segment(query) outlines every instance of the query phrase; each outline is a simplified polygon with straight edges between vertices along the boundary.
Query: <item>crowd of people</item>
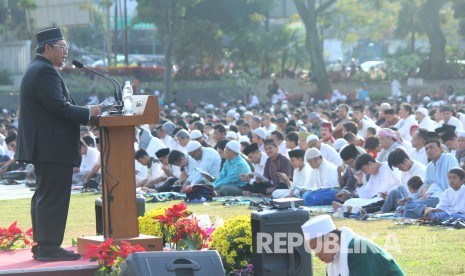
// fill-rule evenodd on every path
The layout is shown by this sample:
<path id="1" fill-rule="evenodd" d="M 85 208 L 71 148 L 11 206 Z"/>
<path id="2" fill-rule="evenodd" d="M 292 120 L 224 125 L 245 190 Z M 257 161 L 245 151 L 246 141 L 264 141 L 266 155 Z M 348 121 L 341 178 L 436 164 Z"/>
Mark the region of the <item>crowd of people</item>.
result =
<path id="1" fill-rule="evenodd" d="M 290 105 L 284 98 L 277 101 L 273 98 L 273 103 L 251 107 L 232 104 L 219 108 L 212 105 L 198 104 L 193 111 L 175 107 L 161 112 L 159 124 L 137 126 L 136 131 L 137 140 L 135 144 L 136 188 L 152 193 L 172 191 L 186 193 L 192 200 L 210 200 L 214 196 L 264 195 L 275 198 L 292 197 L 302 198 L 306 206 L 333 205 L 336 212 L 340 207 L 346 212 L 392 213 L 409 218 L 428 217 L 444 221 L 450 218 L 465 218 L 465 188 L 460 184 L 464 182 L 465 154 L 465 114 L 453 101 L 440 106 L 385 101 L 378 104 L 369 102 L 329 104 Z M 97 188 L 100 182 L 99 129 L 81 126 L 81 165 L 74 168 L 73 179 L 74 184 Z M 1 151 L 2 171 L 20 166 L 14 159 L 14 147 L 16 139 L 15 120 L 2 122 L 0 138 L 3 144 Z"/>

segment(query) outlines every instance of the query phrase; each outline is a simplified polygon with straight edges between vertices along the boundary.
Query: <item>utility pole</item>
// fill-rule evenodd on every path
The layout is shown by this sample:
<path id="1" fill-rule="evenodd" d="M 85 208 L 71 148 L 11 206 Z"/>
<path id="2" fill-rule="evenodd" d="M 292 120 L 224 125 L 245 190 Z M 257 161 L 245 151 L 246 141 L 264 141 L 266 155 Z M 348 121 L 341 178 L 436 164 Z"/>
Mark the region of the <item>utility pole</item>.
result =
<path id="1" fill-rule="evenodd" d="M 128 34 L 127 15 L 127 0 L 124 0 L 124 24 L 123 41 L 124 55 L 125 61 L 125 65 L 128 65 Z"/>
<path id="2" fill-rule="evenodd" d="M 118 45 L 118 23 L 117 25 L 118 17 L 118 1 L 115 1 L 114 14 L 114 53 L 114 66 L 118 65 L 117 64 Z"/>
<path id="3" fill-rule="evenodd" d="M 107 25 L 106 32 L 106 49 L 107 55 L 108 65 L 111 64 L 112 52 L 111 30 L 110 14 L 111 2 L 112 4 L 111 0 L 107 0 L 104 2 L 106 13 L 106 27 Z"/>

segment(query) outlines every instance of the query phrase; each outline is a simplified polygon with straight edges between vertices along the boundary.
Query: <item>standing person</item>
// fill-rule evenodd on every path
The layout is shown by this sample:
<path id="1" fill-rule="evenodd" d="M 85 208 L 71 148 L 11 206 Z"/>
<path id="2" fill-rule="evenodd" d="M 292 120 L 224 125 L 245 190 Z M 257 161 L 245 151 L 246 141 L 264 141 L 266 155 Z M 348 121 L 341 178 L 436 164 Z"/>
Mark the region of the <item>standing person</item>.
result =
<path id="1" fill-rule="evenodd" d="M 80 124 L 87 124 L 91 118 L 96 117 L 100 112 L 101 108 L 97 105 L 83 107 L 75 105 L 63 80 L 57 70 L 63 67 L 68 54 L 68 48 L 60 28 L 53 27 L 41 31 L 36 34 L 38 45 L 36 50 L 38 54 L 31 62 L 22 80 L 20 88 L 20 103 L 21 113 L 18 129 L 18 146 L 16 154 L 17 160 L 34 164 L 36 177 L 36 189 L 31 201 L 31 213 L 33 233 L 33 240 L 37 243 L 32 249 L 33 257 L 40 261 L 62 261 L 80 259 L 80 255 L 60 247 L 63 241 L 69 206 L 73 169 L 79 162 L 80 142 L 79 144 Z"/>

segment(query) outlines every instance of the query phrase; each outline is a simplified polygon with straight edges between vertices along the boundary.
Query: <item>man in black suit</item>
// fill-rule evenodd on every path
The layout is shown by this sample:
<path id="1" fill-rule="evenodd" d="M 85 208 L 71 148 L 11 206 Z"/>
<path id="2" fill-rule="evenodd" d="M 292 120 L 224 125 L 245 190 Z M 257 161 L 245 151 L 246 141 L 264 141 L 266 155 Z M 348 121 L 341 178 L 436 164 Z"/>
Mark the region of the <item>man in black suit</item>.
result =
<path id="1" fill-rule="evenodd" d="M 37 33 L 37 55 L 31 62 L 22 80 L 20 88 L 20 114 L 16 160 L 34 164 L 36 177 L 36 189 L 31 201 L 31 214 L 33 230 L 33 239 L 37 244 L 32 249 L 34 259 L 42 261 L 59 261 L 80 259 L 80 255 L 61 248 L 65 230 L 69 206 L 73 169 L 79 162 L 79 145 L 80 124 L 87 124 L 91 118 L 95 117 L 100 113 L 101 107 L 97 105 L 83 107 L 75 105 L 63 80 L 57 70 L 63 67 L 68 53 L 68 48 L 60 28 L 48 28 Z"/>

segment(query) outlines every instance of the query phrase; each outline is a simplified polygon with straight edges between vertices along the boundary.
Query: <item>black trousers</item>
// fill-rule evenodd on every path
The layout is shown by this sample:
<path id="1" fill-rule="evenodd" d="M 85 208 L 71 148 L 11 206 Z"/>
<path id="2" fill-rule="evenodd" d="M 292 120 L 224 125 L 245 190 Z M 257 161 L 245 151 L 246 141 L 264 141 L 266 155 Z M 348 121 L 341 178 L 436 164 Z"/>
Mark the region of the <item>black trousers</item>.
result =
<path id="1" fill-rule="evenodd" d="M 257 183 L 259 182 L 255 182 L 251 185 L 252 184 L 246 184 L 245 186 L 241 187 L 242 190 L 251 192 L 252 193 L 258 193 L 260 194 L 267 195 L 266 190 L 268 188 L 272 187 L 272 186 L 271 182 L 267 181 L 268 182 L 263 182 Z"/>
<path id="2" fill-rule="evenodd" d="M 62 245 L 67 220 L 70 198 L 73 170 L 73 166 L 69 165 L 41 162 L 34 162 L 36 178 L 36 189 L 31 201 L 31 215 L 33 230 L 33 238 L 40 248 L 45 250 L 54 249 Z"/>
<path id="3" fill-rule="evenodd" d="M 179 186 L 173 187 L 174 182 L 175 182 L 179 179 L 173 177 L 164 182 L 165 183 L 156 189 L 159 192 L 168 192 L 172 191 L 176 192 L 180 192 L 181 188 L 181 186 Z"/>

